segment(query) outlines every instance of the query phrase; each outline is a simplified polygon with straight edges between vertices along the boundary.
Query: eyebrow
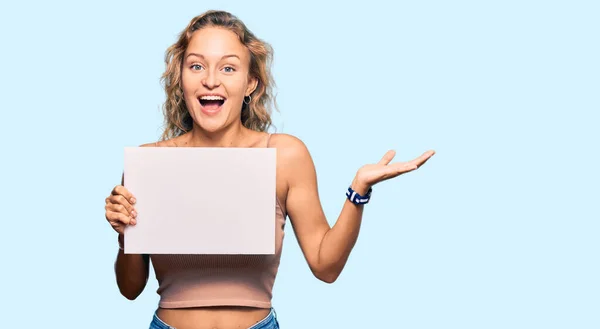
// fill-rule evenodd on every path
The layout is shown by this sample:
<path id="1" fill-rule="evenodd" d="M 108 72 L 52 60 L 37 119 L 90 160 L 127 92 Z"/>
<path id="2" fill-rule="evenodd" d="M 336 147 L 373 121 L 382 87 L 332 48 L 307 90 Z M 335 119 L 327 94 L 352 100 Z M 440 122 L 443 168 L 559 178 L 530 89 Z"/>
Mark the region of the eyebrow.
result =
<path id="1" fill-rule="evenodd" d="M 201 54 L 193 53 L 189 53 L 186 57 L 186 59 L 191 56 L 195 56 L 199 57 L 203 59 L 205 59 L 205 57 Z M 224 55 L 221 59 L 221 60 L 225 58 L 229 58 L 234 57 L 239 59 L 237 60 L 241 60 L 239 56 L 234 54 L 227 54 L 229 55 Z"/>

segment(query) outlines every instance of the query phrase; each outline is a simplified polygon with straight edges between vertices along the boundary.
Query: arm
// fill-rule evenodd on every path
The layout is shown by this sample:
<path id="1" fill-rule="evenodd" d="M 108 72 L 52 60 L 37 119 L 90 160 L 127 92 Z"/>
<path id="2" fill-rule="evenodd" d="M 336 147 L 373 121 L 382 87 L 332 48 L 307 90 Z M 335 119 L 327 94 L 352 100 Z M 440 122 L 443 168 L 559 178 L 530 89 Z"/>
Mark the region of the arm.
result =
<path id="1" fill-rule="evenodd" d="M 120 248 L 115 263 L 115 272 L 117 284 L 122 295 L 130 300 L 134 300 L 139 296 L 146 286 L 149 274 L 149 255 L 131 254 L 126 254 Z M 122 241 L 123 235 L 120 234 L 118 239 Z"/>
<path id="2" fill-rule="evenodd" d="M 328 283 L 333 283 L 340 274 L 358 237 L 364 205 L 357 206 L 347 200 L 343 204 L 342 210 L 333 228 L 329 225 L 325 216 L 319 199 L 316 172 L 313 161 L 305 145 L 299 140 L 290 136 L 285 136 L 285 141 L 282 140 L 282 167 L 286 174 L 288 186 L 286 205 L 288 215 L 302 251 L 313 274 L 319 279 Z M 357 186 L 353 188 L 363 189 Z"/>
<path id="3" fill-rule="evenodd" d="M 316 277 L 324 282 L 331 283 L 336 280 L 342 271 L 357 240 L 362 219 L 364 205 L 356 205 L 345 199 L 339 216 L 333 227 L 329 226 L 322 209 L 318 194 L 316 172 L 313 161 L 306 147 L 299 139 L 289 136 L 282 136 L 281 147 L 281 161 L 288 185 L 288 192 L 286 202 L 287 211 L 301 248 L 311 270 Z M 410 162 L 389 164 L 396 153 L 389 151 L 379 163 L 360 167 L 350 187 L 363 196 L 370 187 L 379 182 L 416 169 L 434 154 L 431 150 L 420 157 Z"/>
<path id="4" fill-rule="evenodd" d="M 149 275 L 149 256 L 138 254 L 126 254 L 119 248 L 118 254 L 114 266 L 116 280 L 119 290 L 123 296 L 130 300 L 136 299 L 144 289 L 147 283 Z M 107 200 L 107 210 L 113 211 L 112 218 L 116 218 L 114 212 L 118 211 L 122 214 L 118 222 L 111 223 L 118 233 L 118 241 L 120 246 L 124 246 L 124 230 L 126 225 L 135 225 L 136 221 L 135 216 L 131 216 L 134 209 L 133 203 L 129 202 L 134 196 L 124 187 L 124 174 L 120 186 L 116 187 L 111 196 Z M 150 146 L 155 144 L 145 144 L 140 147 Z M 116 204 L 124 206 L 123 207 L 115 206 Z"/>

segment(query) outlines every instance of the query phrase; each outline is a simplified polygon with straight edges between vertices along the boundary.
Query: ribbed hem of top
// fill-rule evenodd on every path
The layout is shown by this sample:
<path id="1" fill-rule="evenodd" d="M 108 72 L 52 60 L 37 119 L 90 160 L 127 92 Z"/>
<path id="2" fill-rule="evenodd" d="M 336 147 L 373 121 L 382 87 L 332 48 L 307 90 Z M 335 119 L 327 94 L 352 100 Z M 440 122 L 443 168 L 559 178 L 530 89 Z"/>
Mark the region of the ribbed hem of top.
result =
<path id="1" fill-rule="evenodd" d="M 159 301 L 159 307 L 164 308 L 184 308 L 199 307 L 222 306 L 241 306 L 263 308 L 271 308 L 272 306 L 271 302 L 251 300 L 227 299 L 212 299 L 208 300 L 202 300 L 180 301 Z"/>

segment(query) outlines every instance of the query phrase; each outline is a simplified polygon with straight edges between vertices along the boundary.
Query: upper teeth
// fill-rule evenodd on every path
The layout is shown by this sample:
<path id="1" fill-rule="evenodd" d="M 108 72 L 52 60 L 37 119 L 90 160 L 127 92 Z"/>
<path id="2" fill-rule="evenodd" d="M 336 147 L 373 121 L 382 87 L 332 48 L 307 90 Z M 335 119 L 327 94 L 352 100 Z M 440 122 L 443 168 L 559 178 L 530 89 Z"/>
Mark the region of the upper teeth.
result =
<path id="1" fill-rule="evenodd" d="M 201 99 L 204 100 L 224 100 L 224 98 L 220 96 L 202 96 Z"/>

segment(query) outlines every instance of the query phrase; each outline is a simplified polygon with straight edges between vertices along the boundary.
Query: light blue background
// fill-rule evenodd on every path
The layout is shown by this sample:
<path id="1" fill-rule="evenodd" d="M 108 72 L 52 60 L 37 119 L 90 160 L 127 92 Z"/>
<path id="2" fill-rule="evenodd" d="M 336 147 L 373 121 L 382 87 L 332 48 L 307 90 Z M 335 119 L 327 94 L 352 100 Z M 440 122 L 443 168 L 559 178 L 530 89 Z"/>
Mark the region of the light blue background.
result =
<path id="1" fill-rule="evenodd" d="M 147 328 L 158 301 L 154 272 L 143 294 L 133 303 L 120 296 L 114 279 L 113 264 L 117 250 L 116 234 L 104 220 L 104 198 L 120 180 L 124 147 L 155 141 L 160 133 L 164 95 L 159 82 L 164 52 L 192 17 L 209 9 L 226 9 L 239 16 L 257 35 L 273 45 L 280 112 L 273 116 L 278 131 L 298 136 L 307 144 L 317 166 L 320 194 L 329 223 L 333 225 L 344 201 L 344 192 L 359 166 L 377 161 L 390 148 L 398 150 L 397 161 L 409 160 L 432 148 L 438 153 L 420 170 L 376 186 L 371 203 L 366 208 L 361 234 L 342 276 L 331 286 L 312 277 L 288 224 L 282 260 L 272 299 L 283 328 L 600 328 L 598 188 L 598 111 L 600 107 L 600 7 L 597 1 L 371 1 L 332 4 L 322 1 L 283 4 L 249 1 L 197 1 L 152 3 L 117 1 L 92 2 L 25 2 L 0 4 L 0 55 L 3 162 L 2 177 L 2 327 L 33 328 L 47 326 L 48 321 L 63 328 Z"/>

